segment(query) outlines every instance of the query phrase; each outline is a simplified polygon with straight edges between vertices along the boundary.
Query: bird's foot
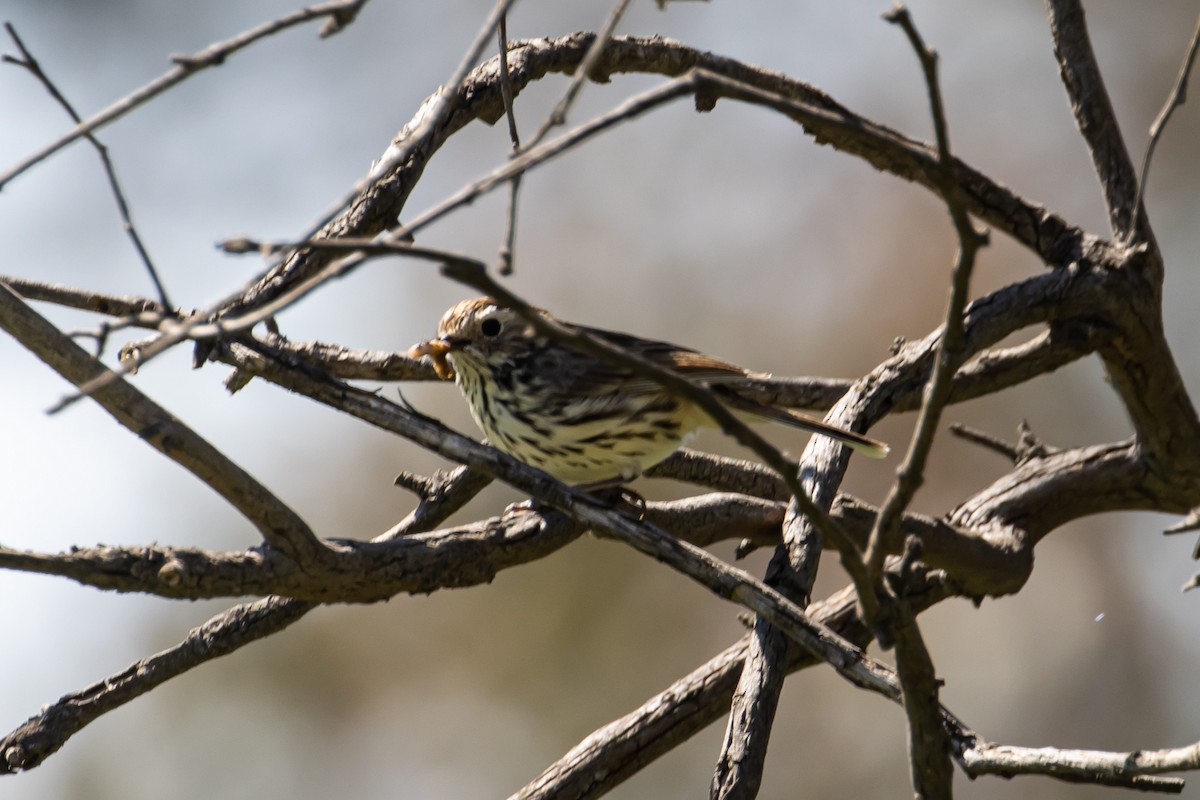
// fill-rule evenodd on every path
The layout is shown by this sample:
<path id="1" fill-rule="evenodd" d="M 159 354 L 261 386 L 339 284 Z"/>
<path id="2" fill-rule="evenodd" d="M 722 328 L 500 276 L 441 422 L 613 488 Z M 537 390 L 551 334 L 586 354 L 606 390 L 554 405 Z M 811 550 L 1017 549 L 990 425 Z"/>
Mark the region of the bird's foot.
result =
<path id="1" fill-rule="evenodd" d="M 616 507 L 621 511 L 623 505 L 633 509 L 636 521 L 645 521 L 647 506 L 646 500 L 637 492 L 627 487 L 616 485 L 608 482 L 603 484 L 589 485 L 581 485 L 574 488 L 585 493 L 602 507 Z M 537 512 L 554 507 L 538 498 L 530 498 L 526 500 L 508 505 L 504 512 L 505 516 Z"/>

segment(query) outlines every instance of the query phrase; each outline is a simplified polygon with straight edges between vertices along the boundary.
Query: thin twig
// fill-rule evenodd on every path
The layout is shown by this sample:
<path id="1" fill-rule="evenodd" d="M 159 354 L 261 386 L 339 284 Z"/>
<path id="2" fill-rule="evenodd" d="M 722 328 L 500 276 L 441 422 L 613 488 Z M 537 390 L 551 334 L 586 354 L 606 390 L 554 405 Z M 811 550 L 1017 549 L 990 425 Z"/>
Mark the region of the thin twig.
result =
<path id="1" fill-rule="evenodd" d="M 163 307 L 172 308 L 166 289 L 150 256 L 133 222 L 129 207 L 107 148 L 90 131 L 83 135 L 95 148 L 103 166 L 122 221 L 123 228 L 129 237 L 153 284 Z M 51 96 L 58 102 L 77 125 L 82 125 L 83 121 L 74 108 L 41 67 L 17 33 L 11 23 L 5 21 L 5 28 L 22 55 L 22 60 L 5 55 L 2 60 L 27 69 L 43 85 Z"/>
<path id="2" fill-rule="evenodd" d="M 205 69 L 221 65 L 230 55 L 266 37 L 311 20 L 327 17 L 343 26 L 353 18 L 366 0 L 331 0 L 327 2 L 303 8 L 243 32 L 225 41 L 213 44 L 196 54 L 172 56 L 176 67 L 117 101 L 80 124 L 64 135 L 35 152 L 0 174 L 0 190 L 16 177 L 73 142 L 121 117 L 194 74 Z"/>
<path id="3" fill-rule="evenodd" d="M 395 526 L 371 540 L 375 542 L 384 542 L 434 528 L 464 506 L 492 482 L 492 477 L 478 470 L 460 466 L 448 475 L 435 476 L 427 492 L 420 497 L 417 507 Z"/>
<path id="4" fill-rule="evenodd" d="M 1130 226 L 1130 236 L 1136 235 L 1140 215 L 1144 213 L 1143 205 L 1149 170 L 1155 148 L 1174 110 L 1186 102 L 1188 80 L 1200 48 L 1200 17 L 1199 17 L 1174 85 L 1164 105 L 1150 127 L 1149 138 L 1139 174 L 1137 194 L 1134 206 L 1133 219 Z"/>
<path id="5" fill-rule="evenodd" d="M 598 61 L 630 3 L 630 0 L 617 0 L 573 76 L 566 90 L 554 108 L 535 133 L 529 144 L 536 147 L 553 128 L 565 124 L 567 113 L 586 81 L 592 78 L 592 70 Z"/>
<path id="6" fill-rule="evenodd" d="M 53 283 L 12 276 L 0 275 L 0 282 L 7 285 L 24 298 L 52 303 L 65 307 L 123 318 L 110 323 L 115 325 L 117 321 L 130 320 L 129 326 L 155 328 L 160 320 L 168 315 L 168 310 L 155 301 L 148 298 L 129 295 L 114 295 Z"/>
<path id="7" fill-rule="evenodd" d="M 1020 448 L 1000 438 L 961 423 L 953 423 L 950 427 L 951 433 L 962 439 L 997 453 L 1015 462 L 1020 458 Z"/>
<path id="8" fill-rule="evenodd" d="M 963 317 L 976 250 L 987 241 L 974 228 L 962 202 L 954 175 L 948 130 L 938 77 L 936 54 L 925 45 L 906 8 L 898 4 L 883 18 L 903 29 L 920 62 L 928 93 L 937 147 L 939 172 L 935 178 L 959 239 L 959 254 L 953 273 L 943 329 L 908 453 L 876 520 L 864 559 L 866 570 L 884 598 L 884 557 L 894 547 L 903 514 L 924 479 L 924 470 L 942 412 L 949 397 L 954 371 L 963 360 L 961 352 L 965 337 Z M 893 620 L 879 619 L 871 602 L 864 603 L 864 616 L 880 633 L 881 645 L 888 646 L 893 635 L 897 651 L 897 670 L 903 689 L 903 703 L 907 719 L 911 780 L 917 798 L 951 798 L 953 777 L 949 735 L 941 718 L 936 671 L 914 615 L 898 599 L 890 603 Z"/>
<path id="9" fill-rule="evenodd" d="M 513 105 L 514 95 L 508 64 L 507 16 L 501 18 L 497 28 L 497 35 L 499 42 L 500 87 L 507 121 L 513 156 L 520 154 L 521 144 Z M 506 276 L 513 274 L 519 193 L 522 175 L 518 174 L 513 176 L 509 183 L 510 187 L 507 210 L 505 217 L 505 229 L 499 254 L 499 274 Z"/>
<path id="10" fill-rule="evenodd" d="M 180 323 L 165 322 L 158 337 L 139 348 L 136 363 L 125 364 L 79 387 L 75 393 L 65 396 L 47 411 L 52 414 L 58 413 L 98 389 L 140 367 L 182 341 L 212 339 L 239 334 L 276 315 L 329 281 L 349 274 L 366 260 L 366 256 L 352 251 L 350 255 L 328 265 L 269 301 L 239 315 L 214 319 L 216 310 L 236 301 L 239 295 L 235 294 Z M 663 101 L 689 93 L 693 77 L 688 80 L 679 79 L 668 84 L 661 90 L 649 92 L 622 105 L 619 109 L 568 134 L 526 152 L 494 171 L 487 177 L 465 188 L 408 224 L 382 233 L 371 242 L 384 246 L 398 246 L 421 228 L 530 168 L 551 158 L 629 117 L 637 115 L 657 106 Z M 255 248 L 247 246 L 245 239 L 223 241 L 219 246 L 230 254 L 252 252 Z M 321 246 L 336 250 L 345 239 L 312 240 L 312 247 Z"/>
<path id="11" fill-rule="evenodd" d="M 961 350 L 965 339 L 963 318 L 976 251 L 987 242 L 986 235 L 976 231 L 959 197 L 958 187 L 954 179 L 948 132 L 936 75 L 936 56 L 925 47 L 906 10 L 899 5 L 884 17 L 903 28 L 920 59 L 928 90 L 939 156 L 939 172 L 935 180 L 946 204 L 959 239 L 959 252 L 953 275 L 941 336 L 908 453 L 878 518 L 865 558 L 867 571 L 877 582 L 882 572 L 883 560 L 894 540 L 901 516 L 924 479 L 924 469 L 942 411 L 948 398 L 953 374 L 962 359 Z M 873 618 L 868 607 L 868 619 Z"/>
<path id="12" fill-rule="evenodd" d="M 371 167 L 368 174 L 336 201 L 298 238 L 305 239 L 313 238 L 330 222 L 347 208 L 373 184 L 392 173 L 411 158 L 414 153 L 423 148 L 443 124 L 453 107 L 452 98 L 456 97 L 459 90 L 486 50 L 489 41 L 516 0 L 498 0 L 467 49 L 452 75 L 436 92 L 424 101 L 416 117 L 402 129 L 397 138 Z"/>

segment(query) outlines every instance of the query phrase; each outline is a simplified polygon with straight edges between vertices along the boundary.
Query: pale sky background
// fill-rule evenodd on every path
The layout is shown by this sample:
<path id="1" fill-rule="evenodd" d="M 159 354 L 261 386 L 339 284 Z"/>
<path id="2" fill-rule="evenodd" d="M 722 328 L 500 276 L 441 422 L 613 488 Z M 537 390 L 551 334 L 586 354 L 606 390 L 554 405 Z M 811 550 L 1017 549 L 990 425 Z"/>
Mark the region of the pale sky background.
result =
<path id="1" fill-rule="evenodd" d="M 492 585 L 375 605 L 324 607 L 282 634 L 201 667 L 92 724 L 34 772 L 0 779 L 0 797 L 15 798 L 489 798 L 512 793 L 593 729 L 628 711 L 738 638 L 737 609 L 620 545 L 584 538 L 547 560 L 500 574 Z M 515 289 L 566 318 L 671 339 L 777 374 L 858 375 L 876 365 L 896 336 L 921 337 L 939 321 L 954 244 L 944 209 L 925 192 L 818 145 L 781 116 L 728 102 L 701 116 L 685 101 L 653 113 L 531 174 L 524 183 Z M 255 275 L 259 261 L 220 256 L 212 243 L 233 235 L 293 237 L 366 172 L 421 101 L 451 74 L 491 3 L 373 1 L 346 32 L 320 42 L 315 25 L 291 30 L 234 56 L 103 131 L 144 238 L 177 304 L 205 307 Z M 991 741 L 1128 750 L 1182 745 L 1199 739 L 1200 693 L 1194 686 L 1200 594 L 1178 592 L 1193 570 L 1191 537 L 1163 538 L 1167 515 L 1125 514 L 1075 522 L 1041 545 L 1032 581 L 1016 598 L 946 603 L 921 618 L 951 708 Z M 207 489 L 86 403 L 51 419 L 43 413 L 68 386 L 9 338 L 0 338 L 0 543 L 44 552 L 99 543 L 244 548 L 258 543 L 254 531 Z M 955 152 L 1022 194 L 1099 234 L 1107 231 L 1100 193 L 1059 82 L 1041 3 L 911 2 L 925 40 L 938 50 Z M 135 382 L 290 502 L 323 535 L 368 538 L 393 525 L 413 504 L 390 480 L 400 469 L 432 470 L 440 463 L 400 441 L 260 382 L 229 398 L 217 364 L 192 372 L 186 347 L 145 368 Z M 863 114 L 919 138 L 930 136 L 924 84 L 903 33 L 879 20 L 890 2 L 673 3 L 665 11 L 637 2 L 618 32 L 663 35 L 805 79 Z M 234 601 L 187 603 L 98 592 L 58 578 L 0 574 L 7 643 L 0 661 L 0 729 L 10 730 L 46 704 L 174 643 Z M 85 117 L 166 70 L 171 53 L 191 53 L 295 7 L 288 3 L 6 0 L 0 10 Z M 0 272 L 130 295 L 152 291 L 120 225 L 95 153 L 78 143 L 0 192 Z M 902 712 L 819 669 L 791 678 L 783 694 L 761 797 L 908 797 Z M 375 262 L 281 316 L 289 337 L 397 351 L 429 335 L 445 307 L 469 294 L 423 263 Z M 1200 3 L 1087 2 L 1105 76 L 1130 147 L 1137 155 L 1175 75 Z M 1194 103 L 1179 110 L 1159 148 L 1146 201 L 1167 260 L 1166 327 L 1186 382 L 1200 388 L 1194 299 L 1200 295 L 1196 146 L 1200 116 Z M 1094 358 L 995 399 L 954 408 L 946 416 L 1009 438 L 1023 418 L 1052 446 L 1124 439 L 1130 427 Z M 25 72 L 0 67 L 0 166 L 11 164 L 68 128 L 64 115 Z M 437 154 L 406 210 L 411 216 L 503 161 L 509 143 L 504 128 L 473 125 Z M 611 794 L 619 798 L 705 797 L 721 731 L 718 723 Z M 999 458 L 943 436 L 916 508 L 940 515 L 1005 470 Z M 500 194 L 429 230 L 422 241 L 494 260 L 503 223 Z M 513 12 L 508 31 L 516 39 L 598 28 L 609 5 L 526 1 Z M 1036 779 L 967 781 L 958 776 L 962 798 L 1091 798 L 1102 791 Z M 1042 269 L 1029 255 L 998 235 L 979 262 L 974 295 Z M 623 78 L 586 88 L 570 122 L 579 123 L 660 79 Z M 455 389 L 447 386 L 408 386 L 405 397 L 465 431 L 474 430 Z M 521 96 L 517 109 L 527 137 L 567 83 L 557 76 Z M 855 464 L 846 488 L 878 503 L 895 462 Z M 496 512 L 517 495 L 493 488 L 470 507 L 470 519 Z M 896 446 L 906 443 L 910 421 L 900 417 L 877 429 Z M 38 307 L 67 328 L 93 324 L 97 318 Z M 799 453 L 805 438 L 775 430 L 771 437 Z M 836 570 L 825 569 L 818 594 L 841 587 Z M 1191 777 L 1185 797 L 1200 797 L 1200 777 Z M 764 554 L 745 565 L 761 575 Z M 644 482 L 648 495 L 674 490 Z"/>

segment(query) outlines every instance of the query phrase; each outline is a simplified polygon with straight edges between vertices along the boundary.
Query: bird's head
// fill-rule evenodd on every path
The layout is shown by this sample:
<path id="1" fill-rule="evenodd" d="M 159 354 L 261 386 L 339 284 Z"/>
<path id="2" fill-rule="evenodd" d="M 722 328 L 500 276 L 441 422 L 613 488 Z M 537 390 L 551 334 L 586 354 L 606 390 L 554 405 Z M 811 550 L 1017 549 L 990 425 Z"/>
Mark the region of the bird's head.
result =
<path id="1" fill-rule="evenodd" d="M 463 301 L 450 308 L 442 317 L 438 324 L 438 337 L 418 344 L 409 349 L 408 355 L 413 358 L 429 356 L 439 377 L 449 379 L 455 375 L 455 370 L 483 371 L 492 360 L 511 354 L 512 350 L 533 339 L 535 334 L 531 324 L 511 309 L 502 306 L 491 297 L 481 297 Z"/>

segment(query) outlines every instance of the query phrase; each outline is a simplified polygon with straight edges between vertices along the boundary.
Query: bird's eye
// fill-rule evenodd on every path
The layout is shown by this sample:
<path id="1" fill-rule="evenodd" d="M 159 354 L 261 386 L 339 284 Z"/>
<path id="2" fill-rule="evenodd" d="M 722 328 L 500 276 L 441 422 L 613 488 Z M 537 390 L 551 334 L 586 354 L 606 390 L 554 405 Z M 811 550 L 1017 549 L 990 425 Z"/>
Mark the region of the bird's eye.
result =
<path id="1" fill-rule="evenodd" d="M 480 330 L 482 334 L 488 337 L 494 337 L 500 333 L 502 326 L 499 320 L 495 318 L 489 318 L 482 321 L 480 325 Z"/>

